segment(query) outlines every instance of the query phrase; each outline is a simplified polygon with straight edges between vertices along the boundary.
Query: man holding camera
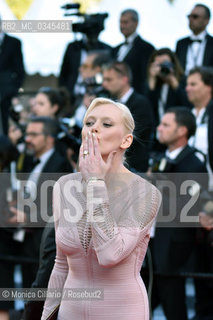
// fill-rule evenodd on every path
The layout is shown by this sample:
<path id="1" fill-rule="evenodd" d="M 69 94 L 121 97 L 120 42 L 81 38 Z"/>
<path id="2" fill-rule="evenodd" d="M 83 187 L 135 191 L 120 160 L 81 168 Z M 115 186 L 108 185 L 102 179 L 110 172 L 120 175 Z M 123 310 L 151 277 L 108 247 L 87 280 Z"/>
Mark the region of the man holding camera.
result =
<path id="1" fill-rule="evenodd" d="M 98 40 L 99 34 L 104 28 L 104 19 L 106 18 L 106 14 L 98 14 L 96 15 L 84 15 L 85 21 L 82 23 L 73 24 L 73 31 L 82 33 L 82 38 L 80 41 L 76 41 L 69 43 L 65 51 L 63 59 L 59 76 L 59 86 L 63 86 L 67 88 L 70 94 L 71 98 L 71 102 L 74 103 L 77 94 L 79 94 L 78 89 L 75 84 L 81 81 L 81 76 L 79 72 L 79 67 L 84 64 L 88 54 L 94 51 L 111 55 L 111 47 L 107 44 Z"/>
<path id="2" fill-rule="evenodd" d="M 145 95 L 146 95 L 151 102 L 153 107 L 155 119 L 155 126 L 157 127 L 164 113 L 169 107 L 174 106 L 189 106 L 185 90 L 185 80 L 184 73 L 176 56 L 169 48 L 162 48 L 154 51 L 150 58 L 148 68 L 148 75 Z M 157 142 L 155 147 L 153 148 L 157 147 Z"/>

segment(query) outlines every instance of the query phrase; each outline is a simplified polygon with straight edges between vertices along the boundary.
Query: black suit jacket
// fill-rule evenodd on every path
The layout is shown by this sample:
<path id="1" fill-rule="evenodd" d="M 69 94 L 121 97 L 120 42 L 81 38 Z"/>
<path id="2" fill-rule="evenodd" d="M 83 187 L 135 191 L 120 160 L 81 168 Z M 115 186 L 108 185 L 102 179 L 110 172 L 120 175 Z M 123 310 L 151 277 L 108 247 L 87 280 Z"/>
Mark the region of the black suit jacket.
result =
<path id="1" fill-rule="evenodd" d="M 213 169 L 213 100 L 211 100 L 207 107 L 208 113 L 208 147 L 209 161 L 212 171 Z"/>
<path id="2" fill-rule="evenodd" d="M 20 40 L 5 34 L 3 41 L 0 45 L 0 110 L 1 114 L 0 115 L 2 119 L 3 132 L 7 135 L 8 129 L 8 124 L 9 110 L 11 103 L 11 98 L 17 94 L 19 88 L 23 82 L 25 73 L 24 69 L 22 53 Z"/>
<path id="3" fill-rule="evenodd" d="M 133 168 L 139 172 L 146 172 L 148 167 L 149 151 L 151 143 L 151 135 L 153 127 L 153 115 L 151 105 L 148 99 L 144 95 L 139 94 L 134 91 L 126 103 L 127 106 L 130 110 L 133 116 L 135 123 L 134 138 L 133 143 L 129 149 L 126 153 L 126 159 L 129 166 Z"/>
<path id="4" fill-rule="evenodd" d="M 160 174 L 155 176 L 158 181 L 158 186 L 161 186 L 160 181 L 168 181 L 173 183 L 175 187 L 173 191 L 168 192 L 168 188 L 164 188 L 162 192 L 162 211 L 165 218 L 173 213 L 176 213 L 172 221 L 164 222 L 157 222 L 155 234 L 153 241 L 153 259 L 156 270 L 160 272 L 176 272 L 183 271 L 186 264 L 195 244 L 195 234 L 197 227 L 188 223 L 180 222 L 181 211 L 185 208 L 187 209 L 187 216 L 196 216 L 200 209 L 200 204 L 199 200 L 189 208 L 185 207 L 189 202 L 192 196 L 187 192 L 185 193 L 180 189 L 183 188 L 183 183 L 188 180 L 194 180 L 201 184 L 205 188 L 207 183 L 207 172 L 205 163 L 201 162 L 195 153 L 195 149 L 188 146 L 186 146 L 174 161 L 171 161 Z M 196 175 L 196 173 L 205 173 L 206 175 Z"/>
<path id="5" fill-rule="evenodd" d="M 55 230 L 53 225 L 48 224 L 44 230 L 42 237 L 40 251 L 40 261 L 38 271 L 35 280 L 32 285 L 32 288 L 47 288 L 50 275 L 54 265 L 56 253 L 55 234 Z M 25 304 L 24 317 L 22 317 L 26 320 L 35 320 L 40 319 L 43 311 L 44 301 L 29 301 Z"/>
<path id="6" fill-rule="evenodd" d="M 25 72 L 24 69 L 22 52 L 20 40 L 5 34 L 3 41 L 0 46 L 0 92 L 2 100 L 6 96 L 12 96 L 16 94 L 24 79 Z"/>
<path id="7" fill-rule="evenodd" d="M 190 44 L 190 37 L 186 37 L 186 38 L 181 39 L 177 42 L 176 49 L 176 53 L 179 59 L 181 64 L 185 71 L 186 63 L 186 59 L 188 47 Z M 206 38 L 207 40 L 207 41 L 204 54 L 203 62 L 203 66 L 213 66 L 213 37 L 207 34 Z"/>
<path id="8" fill-rule="evenodd" d="M 54 264 L 56 248 L 55 241 L 55 232 L 53 223 L 47 223 L 42 235 L 42 239 L 38 239 L 37 248 L 37 252 L 40 246 L 40 258 L 38 271 L 35 279 L 32 285 L 32 288 L 47 288 L 50 275 Z M 56 181 L 63 174 L 72 172 L 72 169 L 68 162 L 59 152 L 55 151 L 49 159 L 43 169 L 43 173 L 40 177 L 38 182 L 37 189 L 40 190 L 42 183 L 48 180 L 48 179 Z M 36 320 L 41 318 L 44 302 L 45 301 L 30 301 L 25 305 L 24 318 L 25 320 L 27 319 Z M 39 226 L 43 226 L 46 222 L 42 220 L 42 215 L 45 209 L 45 205 L 41 205 L 40 194 L 36 200 L 38 206 L 38 210 L 37 210 L 39 222 Z M 48 206 L 47 211 L 48 216 L 52 216 L 52 188 L 48 198 Z M 35 228 L 36 232 L 40 228 Z"/>
<path id="9" fill-rule="evenodd" d="M 27 221 L 24 226 L 25 232 L 25 236 L 24 240 L 21 244 L 21 248 L 22 256 L 35 259 L 39 262 L 39 255 L 41 239 L 43 230 L 46 224 L 52 216 L 52 196 L 53 186 L 60 176 L 66 172 L 70 172 L 73 170 L 68 170 L 67 160 L 59 153 L 56 150 L 49 159 L 43 169 L 39 177 L 36 185 L 36 189 L 37 193 L 33 199 L 32 190 L 26 190 L 26 192 L 20 192 L 20 197 L 24 194 L 26 195 L 24 201 L 24 211 L 27 216 Z M 28 274 L 27 268 L 23 268 L 23 279 L 25 279 L 25 285 L 29 287 L 35 279 L 38 266 L 39 265 L 35 264 Z M 22 186 L 27 186 L 25 181 Z M 20 208 L 21 203 L 20 201 L 19 208 Z"/>
<path id="10" fill-rule="evenodd" d="M 38 241 L 38 246 L 40 246 L 40 256 L 39 267 L 36 276 L 31 288 L 47 288 L 49 279 L 52 269 L 54 265 L 56 252 L 55 235 L 54 223 L 47 223 L 42 235 L 41 242 Z M 72 169 L 67 161 L 59 152 L 55 151 L 49 159 L 43 169 L 43 174 L 40 178 L 38 183 L 38 187 L 49 178 L 56 180 L 63 174 L 72 172 Z M 24 319 L 34 320 L 40 319 L 42 314 L 43 309 L 44 301 L 28 301 L 25 306 L 24 315 Z M 49 210 L 48 215 L 51 216 L 52 214 L 52 189 L 49 198 Z M 40 210 L 42 213 L 42 206 Z M 52 173 L 58 173 L 53 175 Z M 41 220 L 42 225 L 43 221 Z"/>
<path id="11" fill-rule="evenodd" d="M 84 42 L 82 41 L 76 41 L 69 44 L 68 45 L 65 52 L 63 59 L 59 77 L 59 85 L 62 86 L 66 87 L 69 91 L 72 96 L 73 93 L 73 89 L 78 77 L 81 55 L 81 50 L 84 49 L 88 50 L 87 49 Z M 103 42 L 97 41 L 93 46 L 92 50 L 96 50 L 105 51 L 105 50 L 110 53 L 111 53 L 111 47 Z"/>
<path id="12" fill-rule="evenodd" d="M 51 184 L 49 189 L 47 190 L 42 189 L 43 183 L 47 183 L 47 182 L 52 180 L 54 182 L 58 180 L 63 174 L 73 172 L 73 170 L 67 159 L 60 154 L 56 149 L 48 160 L 43 168 L 38 180 L 36 190 L 37 188 L 37 196 L 34 202 L 36 206 L 36 213 L 31 209 L 26 207 L 27 211 L 26 212 L 28 216 L 28 222 L 27 226 L 34 229 L 33 230 L 44 227 L 46 223 L 42 217 L 43 217 L 47 220 L 47 216 L 52 216 L 52 191 Z M 23 172 L 29 172 L 25 174 L 20 174 L 18 175 L 21 180 L 27 180 L 29 176 L 31 170 L 29 170 L 31 162 L 31 157 L 26 157 L 24 163 L 23 168 Z M 32 216 L 36 217 L 36 221 L 32 223 L 31 221 Z M 45 200 L 47 196 L 47 203 Z"/>
<path id="13" fill-rule="evenodd" d="M 169 107 L 180 106 L 185 106 L 191 108 L 191 105 L 188 100 L 187 97 L 185 89 L 185 76 L 180 82 L 179 86 L 175 89 L 171 87 L 169 87 L 168 94 L 166 102 L 164 106 L 164 111 L 166 111 Z M 150 90 L 148 86 L 148 84 L 146 84 L 145 94 L 150 101 L 152 105 L 154 114 L 154 123 L 156 127 L 160 122 L 158 108 L 159 110 L 159 105 L 158 107 L 161 91 L 162 86 L 158 85 L 154 90 Z"/>
<path id="14" fill-rule="evenodd" d="M 138 35 L 135 39 L 132 47 L 128 53 L 125 57 L 123 61 L 128 64 L 131 69 L 133 78 L 132 81 L 132 85 L 135 90 L 139 93 L 143 93 L 144 92 L 144 88 L 145 82 L 147 75 L 147 64 L 150 56 L 154 49 L 154 47 L 149 43 L 145 41 Z M 113 49 L 113 56 L 116 60 L 118 56 L 118 52 L 122 44 L 119 45 Z"/>

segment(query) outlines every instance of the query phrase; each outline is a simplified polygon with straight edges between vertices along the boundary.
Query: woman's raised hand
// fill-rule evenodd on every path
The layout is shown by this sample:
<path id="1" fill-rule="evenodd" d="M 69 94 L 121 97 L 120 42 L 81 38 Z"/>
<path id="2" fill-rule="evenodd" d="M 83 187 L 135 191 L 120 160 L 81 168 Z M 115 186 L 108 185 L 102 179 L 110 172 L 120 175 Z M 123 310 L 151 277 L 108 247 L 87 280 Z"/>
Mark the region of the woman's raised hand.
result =
<path id="1" fill-rule="evenodd" d="M 88 181 L 89 178 L 94 177 L 98 179 L 103 179 L 104 181 L 106 177 L 110 170 L 116 151 L 111 151 L 105 163 L 101 155 L 97 138 L 95 134 L 96 133 L 88 132 L 87 136 L 82 143 L 80 150 L 80 156 L 79 165 L 80 171 L 84 180 Z"/>

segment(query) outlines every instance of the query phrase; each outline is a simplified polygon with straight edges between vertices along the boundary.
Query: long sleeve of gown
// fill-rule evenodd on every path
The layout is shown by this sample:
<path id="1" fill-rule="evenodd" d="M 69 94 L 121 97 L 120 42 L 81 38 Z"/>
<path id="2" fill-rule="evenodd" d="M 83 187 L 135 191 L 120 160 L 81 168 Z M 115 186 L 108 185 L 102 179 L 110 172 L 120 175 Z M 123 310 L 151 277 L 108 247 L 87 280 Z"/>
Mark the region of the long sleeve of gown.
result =
<path id="1" fill-rule="evenodd" d="M 140 179 L 134 181 L 128 188 L 115 197 L 114 201 L 109 202 L 109 199 L 106 184 L 102 181 L 88 183 L 87 204 L 91 201 L 93 202 L 93 219 L 91 223 L 92 235 L 93 242 L 100 265 L 107 267 L 117 264 L 127 257 L 144 238 L 149 235 L 150 229 L 159 209 L 161 198 L 160 192 L 151 184 L 139 178 Z M 93 195 L 95 195 L 96 201 L 94 201 Z M 96 204 L 97 200 L 99 200 L 100 204 Z"/>
<path id="2" fill-rule="evenodd" d="M 52 271 L 48 285 L 48 292 L 55 292 L 59 293 L 62 292 L 66 278 L 67 278 L 68 270 L 68 265 L 66 256 L 63 253 L 61 249 L 57 244 L 57 238 L 56 240 L 56 257 L 54 267 Z M 53 193 L 53 210 L 55 225 L 55 230 L 57 231 L 59 219 L 61 214 L 60 209 L 60 187 L 58 183 L 57 182 L 54 186 Z M 61 298 L 57 298 L 55 294 L 54 293 L 54 297 L 49 297 L 52 295 L 49 295 L 45 302 L 41 320 L 45 320 L 58 305 L 60 304 Z"/>

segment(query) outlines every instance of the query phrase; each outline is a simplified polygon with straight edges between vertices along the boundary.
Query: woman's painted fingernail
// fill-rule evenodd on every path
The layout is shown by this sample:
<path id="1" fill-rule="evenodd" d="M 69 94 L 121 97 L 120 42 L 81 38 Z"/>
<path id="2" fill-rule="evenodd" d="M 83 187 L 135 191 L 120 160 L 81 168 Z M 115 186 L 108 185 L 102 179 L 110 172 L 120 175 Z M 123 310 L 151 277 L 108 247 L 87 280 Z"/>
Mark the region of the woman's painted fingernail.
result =
<path id="1" fill-rule="evenodd" d="M 95 133 L 92 133 L 93 137 L 95 137 Z"/>

